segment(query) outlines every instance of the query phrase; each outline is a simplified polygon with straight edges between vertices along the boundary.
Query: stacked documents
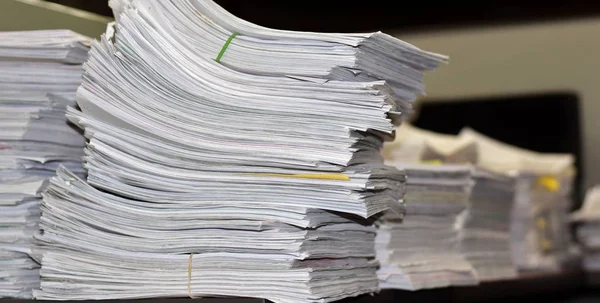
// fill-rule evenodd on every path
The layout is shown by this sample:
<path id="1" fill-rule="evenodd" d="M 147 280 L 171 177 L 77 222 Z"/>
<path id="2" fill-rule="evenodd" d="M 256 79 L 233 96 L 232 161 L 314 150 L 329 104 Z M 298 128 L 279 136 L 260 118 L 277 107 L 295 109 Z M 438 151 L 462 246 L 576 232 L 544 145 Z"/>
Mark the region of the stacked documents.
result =
<path id="1" fill-rule="evenodd" d="M 516 179 L 515 199 L 511 222 L 511 245 L 513 252 L 513 259 L 520 271 L 560 270 L 563 264 L 574 261 L 577 257 L 573 246 L 569 228 L 568 213 L 572 207 L 573 202 L 572 193 L 572 185 L 575 174 L 573 154 L 554 154 L 540 153 L 518 148 L 485 136 L 471 129 L 463 129 L 459 136 L 466 140 L 470 140 L 476 143 L 480 151 L 479 164 L 494 171 L 511 175 Z"/>
<path id="2" fill-rule="evenodd" d="M 516 270 L 512 260 L 512 253 L 510 243 L 510 229 L 512 209 L 515 192 L 515 180 L 507 175 L 486 170 L 478 166 L 473 177 L 474 185 L 470 200 L 470 204 L 464 218 L 464 228 L 460 232 L 460 250 L 466 257 L 477 273 L 478 278 L 482 281 L 511 278 L 516 275 Z M 467 129 L 463 130 L 459 136 L 439 134 L 404 124 L 398 130 L 398 140 L 386 147 L 385 154 L 387 161 L 401 161 L 408 160 L 412 162 L 421 161 L 437 163 L 480 163 L 484 159 L 489 161 L 489 155 L 485 155 L 479 145 L 481 140 L 470 135 L 475 133 Z M 410 218 L 409 211 L 406 218 Z"/>
<path id="3" fill-rule="evenodd" d="M 510 222 L 510 237 L 513 260 L 520 271 L 559 270 L 564 263 L 574 261 L 577 253 L 574 249 L 568 227 L 568 212 L 572 207 L 572 185 L 575 174 L 573 154 L 552 154 L 535 152 L 516 147 L 490 138 L 469 128 L 465 128 L 457 135 L 447 135 L 416 128 L 404 123 L 397 131 L 397 140 L 390 144 L 386 144 L 384 154 L 387 161 L 402 161 L 406 162 L 435 161 L 446 163 L 471 163 L 496 173 L 510 176 L 515 179 L 514 199 Z"/>
<path id="4" fill-rule="evenodd" d="M 571 220 L 577 223 L 576 228 L 576 237 L 583 250 L 583 266 L 585 271 L 595 273 L 600 272 L 600 186 L 596 186 L 588 190 L 582 207 L 571 215 Z"/>
<path id="5" fill-rule="evenodd" d="M 376 240 L 377 257 L 381 264 L 378 274 L 381 287 L 411 290 L 451 286 L 473 285 L 478 283 L 473 268 L 460 251 L 459 239 L 472 185 L 470 166 L 448 165 L 412 165 L 395 164 L 405 169 L 407 174 L 406 215 L 403 220 L 391 213 L 385 215 L 379 227 Z"/>
<path id="6" fill-rule="evenodd" d="M 87 55 L 87 38 L 65 30 L 48 30 L 50 31 L 0 32 L 0 131 L 0 296 L 31 298 L 31 289 L 39 287 L 39 265 L 29 257 L 33 235 L 39 224 L 41 192 L 57 167 L 62 164 L 79 174 L 83 173 L 81 158 L 83 154 L 84 138 L 76 128 L 68 125 L 65 115 L 67 106 L 75 104 L 75 92 L 81 81 L 82 68 L 81 64 Z"/>
<path id="7" fill-rule="evenodd" d="M 35 298 L 68 300 L 198 296 L 236 296 L 265 298 L 275 302 L 327 302 L 378 290 L 374 245 L 376 230 L 366 219 L 391 208 L 399 216 L 403 215 L 404 171 L 383 165 L 380 151 L 415 94 L 422 92 L 421 74 L 444 61 L 444 57 L 428 53 L 381 33 L 362 35 L 304 33 L 266 29 L 235 18 L 209 0 L 149 1 L 110 1 L 117 15 L 116 27 L 93 46 L 76 99 L 82 111 L 68 109 L 68 118 L 83 129 L 88 140 L 84 158 L 89 177 L 85 181 L 62 167 L 44 195 L 39 235 L 42 283 Z"/>
<path id="8" fill-rule="evenodd" d="M 424 92 L 423 77 L 424 71 L 435 69 L 442 61 L 446 61 L 447 57 L 424 51 L 381 32 L 360 34 L 343 34 L 300 32 L 268 29 L 248 22 L 232 15 L 212 1 L 189 0 L 185 1 L 162 1 L 145 6 L 145 1 L 119 0 L 110 0 L 110 4 L 121 24 L 128 22 L 129 15 L 120 13 L 133 5 L 143 15 L 153 14 L 154 22 L 163 26 L 154 30 L 163 32 L 170 45 L 184 47 L 193 51 L 193 55 L 217 60 L 225 66 L 244 73 L 277 76 L 285 76 L 312 82 L 322 82 L 326 79 L 368 82 L 386 80 L 386 85 L 402 100 L 412 100 Z M 223 45 L 227 43 L 225 52 Z"/>
<path id="9" fill-rule="evenodd" d="M 481 281 L 488 281 L 514 278 L 517 274 L 516 268 L 513 263 L 510 242 L 510 218 L 515 192 L 515 183 L 514 178 L 477 168 L 474 175 L 475 184 L 471 196 L 471 202 L 461 239 L 461 247 L 468 260 L 474 267 Z"/>
<path id="10" fill-rule="evenodd" d="M 512 237 L 514 258 L 521 270 L 526 271 L 556 271 L 562 269 L 562 264 L 572 260 L 572 239 L 568 226 L 568 214 L 570 210 L 572 201 L 570 188 L 571 178 L 560 179 L 550 176 L 527 172 L 518 172 L 517 177 L 517 192 L 513 214 Z"/>

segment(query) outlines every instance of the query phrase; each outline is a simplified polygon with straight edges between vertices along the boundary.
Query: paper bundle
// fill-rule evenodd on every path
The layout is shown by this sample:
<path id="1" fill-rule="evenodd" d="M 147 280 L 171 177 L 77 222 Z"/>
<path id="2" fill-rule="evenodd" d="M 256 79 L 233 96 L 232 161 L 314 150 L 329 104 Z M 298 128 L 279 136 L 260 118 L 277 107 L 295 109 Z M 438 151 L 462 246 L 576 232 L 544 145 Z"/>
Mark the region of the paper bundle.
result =
<path id="1" fill-rule="evenodd" d="M 384 155 L 387 161 L 417 162 L 422 161 L 437 161 L 443 163 L 471 163 L 495 173 L 511 176 L 515 181 L 514 200 L 510 222 L 510 237 L 513 260 L 520 271 L 545 270 L 559 270 L 562 264 L 576 259 L 568 227 L 567 215 L 572 206 L 573 201 L 571 193 L 573 180 L 575 173 L 573 155 L 540 153 L 523 149 L 492 139 L 469 128 L 462 129 L 458 135 L 439 134 L 404 124 L 397 131 L 397 140 L 385 146 Z"/>
<path id="2" fill-rule="evenodd" d="M 68 118 L 83 129 L 89 141 L 85 150 L 86 182 L 62 167 L 45 192 L 41 221 L 40 250 L 42 285 L 35 297 L 42 300 L 115 299 L 158 297 L 236 296 L 265 298 L 275 302 L 327 302 L 378 290 L 374 247 L 375 229 L 366 219 L 389 209 L 402 216 L 405 172 L 384 165 L 379 151 L 413 97 L 422 87 L 421 72 L 435 67 L 446 58 L 423 51 L 382 33 L 361 35 L 300 33 L 262 28 L 231 16 L 211 1 L 183 0 L 177 1 L 110 1 L 118 19 L 113 33 L 93 45 L 77 97 L 81 112 L 69 108 Z"/>
<path id="3" fill-rule="evenodd" d="M 382 266 L 378 272 L 381 288 L 389 288 L 413 290 L 439 287 L 473 285 L 478 283 L 473 268 L 460 251 L 460 235 L 464 219 L 464 213 L 467 208 L 472 185 L 470 166 L 446 165 L 417 165 L 395 164 L 405 169 L 407 174 L 406 215 L 403 220 L 392 213 L 387 214 L 381 222 L 377 233 L 376 244 L 377 256 Z"/>
<path id="4" fill-rule="evenodd" d="M 512 259 L 510 241 L 510 232 L 511 214 L 515 191 L 514 179 L 500 173 L 496 173 L 477 167 L 473 176 L 474 187 L 470 199 L 468 210 L 463 218 L 464 228 L 460 229 L 458 244 L 459 250 L 474 268 L 480 281 L 485 281 L 512 278 L 517 274 Z M 387 146 L 384 153 L 388 162 L 402 161 L 444 163 L 467 163 L 476 164 L 488 158 L 480 148 L 479 144 L 481 140 L 470 135 L 475 132 L 465 129 L 457 136 L 440 134 L 404 124 L 398 129 L 398 140 Z M 409 211 L 406 218 L 410 218 Z"/>
<path id="5" fill-rule="evenodd" d="M 217 60 L 231 69 L 250 74 L 255 74 L 291 77 L 308 81 L 324 81 L 319 79 L 342 80 L 368 82 L 386 80 L 386 85 L 402 100 L 412 100 L 424 92 L 423 77 L 424 71 L 435 69 L 441 61 L 446 61 L 447 57 L 437 54 L 423 51 L 407 43 L 380 32 L 372 33 L 344 34 L 300 32 L 268 29 L 248 22 L 233 16 L 213 1 L 161 1 L 151 8 L 163 13 L 154 20 L 162 25 L 168 22 L 169 26 L 164 26 L 155 30 L 176 34 L 169 38 L 193 46 L 195 55 Z M 125 0 L 109 0 L 110 4 L 121 23 L 127 22 L 128 17 L 119 13 L 125 11 L 128 5 L 138 6 L 145 1 Z M 226 51 L 222 52 L 224 43 L 227 43 Z"/>
<path id="6" fill-rule="evenodd" d="M 568 215 L 572 202 L 570 184 L 573 179 L 569 178 L 560 180 L 554 177 L 540 175 L 532 173 L 518 173 L 517 178 L 517 192 L 513 214 L 512 238 L 514 259 L 520 269 L 524 271 L 556 271 L 562 269 L 562 264 L 573 259 L 572 250 L 572 240 L 568 226 Z"/>
<path id="7" fill-rule="evenodd" d="M 66 30 L 47 30 L 49 31 L 0 32 L 0 127 L 0 297 L 11 297 L 30 298 L 33 288 L 39 288 L 39 265 L 30 258 L 31 244 L 39 222 L 41 198 L 40 194 L 57 167 L 62 164 L 79 174 L 83 173 L 81 161 L 84 138 L 75 128 L 67 124 L 65 116 L 66 107 L 75 104 L 75 92 L 81 81 L 82 68 L 81 64 L 87 55 L 88 39 Z"/>
<path id="8" fill-rule="evenodd" d="M 478 277 L 481 281 L 489 281 L 514 278 L 518 274 L 513 262 L 510 241 L 510 233 L 511 215 L 515 192 L 515 183 L 514 179 L 504 175 L 487 171 L 481 168 L 476 168 L 474 175 L 474 185 L 470 201 L 470 206 L 466 216 L 464 228 L 462 232 L 460 244 L 463 253 L 476 270 Z"/>
<path id="9" fill-rule="evenodd" d="M 511 217 L 511 245 L 513 253 L 513 259 L 520 271 L 560 270 L 563 264 L 576 260 L 576 253 L 573 248 L 569 227 L 568 214 L 573 205 L 572 185 L 575 172 L 573 155 L 567 154 L 555 154 L 539 153 L 515 147 L 495 140 L 469 129 L 463 129 L 459 135 L 464 140 L 471 140 L 476 143 L 480 151 L 478 164 L 495 171 L 513 176 L 516 182 L 514 206 Z"/>
<path id="10" fill-rule="evenodd" d="M 585 271 L 588 272 L 596 273 L 600 271 L 600 186 L 595 186 L 587 191 L 582 207 L 571 215 L 571 220 L 576 223 L 576 239 L 582 247 L 583 253 L 583 261 L 582 263 Z"/>

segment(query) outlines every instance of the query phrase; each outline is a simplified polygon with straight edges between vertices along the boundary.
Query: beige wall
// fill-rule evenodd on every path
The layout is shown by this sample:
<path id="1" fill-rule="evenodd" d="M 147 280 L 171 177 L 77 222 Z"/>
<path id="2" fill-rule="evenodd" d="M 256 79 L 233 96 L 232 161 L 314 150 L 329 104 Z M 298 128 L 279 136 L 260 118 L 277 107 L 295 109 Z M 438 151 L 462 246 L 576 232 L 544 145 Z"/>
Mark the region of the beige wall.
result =
<path id="1" fill-rule="evenodd" d="M 77 32 L 97 39 L 104 31 L 108 22 L 112 21 L 112 19 L 83 11 L 74 9 L 48 2 L 36 0 L 0 0 L 0 31 L 21 30 L 52 29 L 70 29 Z M 108 1 L 106 0 L 87 0 L 90 1 Z"/>
<path id="2" fill-rule="evenodd" d="M 575 21 L 547 23 L 530 25 L 436 32 L 397 36 L 424 49 L 450 55 L 450 64 L 426 76 L 427 99 L 457 99 L 467 97 L 483 97 L 501 94 L 522 94 L 555 91 L 574 91 L 580 96 L 583 139 L 583 163 L 586 168 L 584 179 L 586 187 L 600 182 L 600 80 L 597 75 L 600 68 L 600 18 Z M 506 113 L 508 123 L 510 120 L 510 113 Z"/>

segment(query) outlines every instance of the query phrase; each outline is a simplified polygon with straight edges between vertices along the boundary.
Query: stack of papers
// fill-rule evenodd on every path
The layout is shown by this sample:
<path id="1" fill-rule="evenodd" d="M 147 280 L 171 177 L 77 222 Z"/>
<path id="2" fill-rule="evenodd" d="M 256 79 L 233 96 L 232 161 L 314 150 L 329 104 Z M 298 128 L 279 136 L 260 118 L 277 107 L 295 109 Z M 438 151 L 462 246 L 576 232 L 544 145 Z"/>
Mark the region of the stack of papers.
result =
<path id="1" fill-rule="evenodd" d="M 595 273 L 600 272 L 600 186 L 597 185 L 587 191 L 582 207 L 571 215 L 571 220 L 576 223 L 576 236 L 577 240 L 582 247 L 583 253 L 583 261 L 582 263 L 585 271 Z"/>
<path id="2" fill-rule="evenodd" d="M 514 178 L 477 168 L 474 175 L 475 184 L 471 196 L 471 204 L 466 217 L 464 229 L 461 238 L 461 247 L 468 260 L 474 267 L 481 281 L 488 281 L 513 278 L 518 274 L 512 259 L 512 254 L 510 244 L 510 219 L 515 193 L 515 183 Z"/>
<path id="3" fill-rule="evenodd" d="M 458 135 L 441 134 L 417 128 L 405 123 L 397 129 L 397 140 L 385 146 L 384 153 L 386 161 L 415 163 L 421 161 L 437 161 L 443 163 L 471 163 L 488 170 L 513 177 L 515 181 L 514 200 L 510 222 L 510 238 L 513 261 L 520 271 L 559 270 L 563 264 L 577 260 L 577 252 L 574 248 L 569 230 L 568 213 L 573 203 L 571 192 L 575 172 L 573 155 L 540 153 L 523 149 L 492 139 L 469 128 L 462 129 Z"/>
<path id="4" fill-rule="evenodd" d="M 81 161 L 84 138 L 76 128 L 67 124 L 65 114 L 67 106 L 75 104 L 75 92 L 80 83 L 83 70 L 81 64 L 87 55 L 89 39 L 65 30 L 47 30 L 49 31 L 0 32 L 0 128 L 0 297 L 15 297 L 28 298 L 32 296 L 32 289 L 39 287 L 39 265 L 29 257 L 33 235 L 37 229 L 40 214 L 41 192 L 58 166 L 62 164 L 78 174 L 83 174 Z"/>
<path id="5" fill-rule="evenodd" d="M 464 213 L 467 208 L 472 185 L 470 166 L 448 165 L 417 165 L 395 164 L 407 171 L 406 217 L 402 220 L 392 213 L 386 214 L 380 224 L 376 240 L 377 257 L 382 266 L 378 272 L 381 288 L 390 288 L 412 290 L 440 287 L 474 285 L 478 283 L 475 272 L 460 250 L 460 235 L 464 219 Z"/>
<path id="6" fill-rule="evenodd" d="M 517 176 L 517 192 L 515 200 L 515 207 L 513 213 L 513 224 L 511 234 L 514 258 L 520 270 L 527 271 L 557 271 L 562 268 L 562 264 L 573 259 L 572 252 L 572 239 L 568 228 L 568 213 L 571 207 L 570 186 L 565 186 L 573 180 L 562 179 L 532 173 L 520 172 Z"/>
<path id="7" fill-rule="evenodd" d="M 473 188 L 470 198 L 469 208 L 462 219 L 464 224 L 460 230 L 458 244 L 459 250 L 473 267 L 480 281 L 514 278 L 517 273 L 513 263 L 510 242 L 510 232 L 511 214 L 515 190 L 514 179 L 504 174 L 496 173 L 477 167 L 473 175 Z M 440 134 L 420 129 L 404 124 L 398 130 L 399 140 L 387 146 L 385 151 L 386 161 L 408 160 L 412 162 L 425 161 L 432 163 L 478 163 L 483 156 L 477 140 L 462 134 L 457 136 Z M 406 218 L 411 218 L 409 210 Z M 412 182 L 409 174 L 409 182 Z"/>
<path id="8" fill-rule="evenodd" d="M 315 34 L 266 29 L 235 18 L 210 1 L 188 0 L 184 1 L 110 1 L 118 19 L 114 30 L 92 46 L 77 100 L 82 112 L 69 108 L 68 118 L 83 129 L 88 140 L 84 161 L 89 176 L 85 181 L 63 167 L 44 193 L 38 255 L 42 262 L 42 284 L 35 297 L 42 300 L 121 299 L 156 297 L 239 296 L 265 298 L 275 302 L 327 302 L 378 290 L 374 245 L 376 230 L 366 219 L 389 209 L 402 216 L 405 172 L 384 165 L 380 151 L 415 94 L 422 90 L 421 72 L 437 67 L 446 57 L 430 54 L 384 34 Z"/>
<path id="9" fill-rule="evenodd" d="M 569 225 L 568 214 L 573 205 L 572 190 L 573 179 L 575 175 L 574 158 L 572 154 L 551 154 L 534 152 L 512 146 L 485 136 L 470 129 L 463 129 L 459 136 L 466 140 L 476 142 L 480 152 L 478 163 L 486 168 L 513 176 L 516 180 L 516 189 L 514 206 L 511 221 L 511 244 L 513 252 L 513 259 L 520 271 L 556 271 L 561 269 L 564 264 L 569 263 L 577 259 L 577 253 L 574 249 Z"/>
<path id="10" fill-rule="evenodd" d="M 302 32 L 269 29 L 248 22 L 234 16 L 212 1 L 161 1 L 148 8 L 132 0 L 110 0 L 109 2 L 121 24 L 127 22 L 128 15 L 119 13 L 132 6 L 139 7 L 154 14 L 155 22 L 168 25 L 155 30 L 174 35 L 168 38 L 173 45 L 191 47 L 195 55 L 215 59 L 229 68 L 249 74 L 255 74 L 290 77 L 308 81 L 324 81 L 319 79 L 324 79 L 369 82 L 386 80 L 386 85 L 402 100 L 412 100 L 424 92 L 423 73 L 436 68 L 442 62 L 447 61 L 447 57 L 437 54 L 423 51 L 407 43 L 380 32 L 373 33 L 343 34 Z M 222 47 L 229 40 L 225 53 Z M 152 11 L 159 11 L 160 15 Z"/>

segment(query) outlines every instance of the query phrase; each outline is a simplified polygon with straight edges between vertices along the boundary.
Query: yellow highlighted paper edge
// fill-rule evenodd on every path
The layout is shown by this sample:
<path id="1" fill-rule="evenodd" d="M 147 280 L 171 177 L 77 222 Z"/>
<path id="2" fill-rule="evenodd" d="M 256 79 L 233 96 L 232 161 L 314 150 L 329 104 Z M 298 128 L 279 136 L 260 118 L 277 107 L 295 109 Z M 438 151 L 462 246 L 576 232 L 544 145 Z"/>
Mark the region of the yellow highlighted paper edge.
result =
<path id="1" fill-rule="evenodd" d="M 430 160 L 420 161 L 421 164 L 432 165 L 442 165 L 443 163 L 443 161 L 439 159 L 434 159 Z"/>
<path id="2" fill-rule="evenodd" d="M 557 192 L 560 188 L 560 183 L 557 178 L 556 178 L 552 176 L 543 176 L 538 178 L 538 182 L 537 183 L 541 186 L 547 189 L 552 192 Z"/>

